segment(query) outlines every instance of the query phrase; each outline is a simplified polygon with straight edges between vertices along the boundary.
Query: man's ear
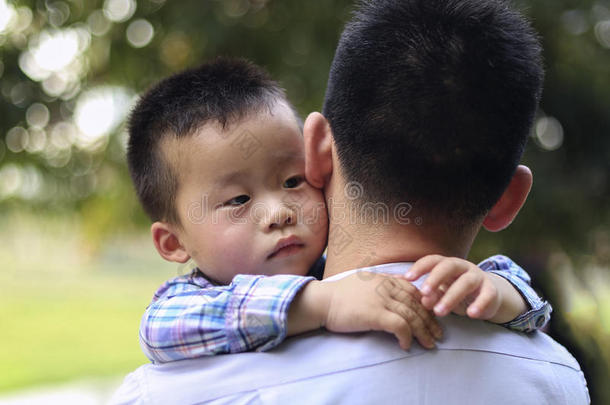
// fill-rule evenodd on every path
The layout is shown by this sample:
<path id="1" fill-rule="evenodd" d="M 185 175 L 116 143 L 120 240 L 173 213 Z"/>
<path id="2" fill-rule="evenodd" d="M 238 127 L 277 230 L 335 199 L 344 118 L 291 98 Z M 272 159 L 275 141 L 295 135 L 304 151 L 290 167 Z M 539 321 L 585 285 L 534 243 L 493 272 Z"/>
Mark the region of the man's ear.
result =
<path id="1" fill-rule="evenodd" d="M 532 186 L 533 178 L 532 174 L 529 168 L 519 164 L 507 188 L 498 201 L 492 208 L 484 220 L 483 225 L 488 231 L 495 232 L 499 231 L 509 226 L 514 219 L 525 202 L 530 190 Z"/>
<path id="2" fill-rule="evenodd" d="M 317 112 L 312 112 L 307 118 L 304 125 L 305 165 L 305 175 L 309 183 L 316 188 L 323 188 L 333 169 L 332 158 L 332 132 L 329 123 L 323 115 Z"/>
<path id="3" fill-rule="evenodd" d="M 154 244 L 158 252 L 164 259 L 172 262 L 185 263 L 190 259 L 190 256 L 182 245 L 178 237 L 169 224 L 162 222 L 154 222 L 151 227 L 151 232 Z"/>

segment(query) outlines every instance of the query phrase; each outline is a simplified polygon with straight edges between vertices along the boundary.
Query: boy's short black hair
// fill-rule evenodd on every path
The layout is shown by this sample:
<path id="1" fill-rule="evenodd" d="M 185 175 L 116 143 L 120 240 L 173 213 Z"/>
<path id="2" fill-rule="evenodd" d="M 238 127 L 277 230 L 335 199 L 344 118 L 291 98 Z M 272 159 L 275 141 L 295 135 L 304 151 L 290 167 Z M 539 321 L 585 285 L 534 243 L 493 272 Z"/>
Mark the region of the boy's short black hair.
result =
<path id="1" fill-rule="evenodd" d="M 294 109 L 286 99 L 283 89 L 260 67 L 244 59 L 222 57 L 194 69 L 184 71 L 162 80 L 141 97 L 131 114 L 129 121 L 129 136 L 127 156 L 129 170 L 140 202 L 152 221 L 166 221 L 180 225 L 179 217 L 175 208 L 175 198 L 179 184 L 179 177 L 171 163 L 166 161 L 160 147 L 162 140 L 170 137 L 179 138 L 190 136 L 206 123 L 217 122 L 224 128 L 229 124 L 238 122 L 252 114 L 271 108 L 276 102 L 281 100 Z M 295 119 L 299 120 L 295 112 Z"/>
<path id="2" fill-rule="evenodd" d="M 394 205 L 405 201 L 443 221 L 458 225 L 467 225 L 482 217 L 497 201 L 507 186 L 521 157 L 540 97 L 543 75 L 541 48 L 537 36 L 525 19 L 502 0 L 371 0 L 362 2 L 342 34 L 331 68 L 323 113 L 330 123 L 341 164 L 347 180 L 362 183 L 363 201 L 376 201 Z"/>

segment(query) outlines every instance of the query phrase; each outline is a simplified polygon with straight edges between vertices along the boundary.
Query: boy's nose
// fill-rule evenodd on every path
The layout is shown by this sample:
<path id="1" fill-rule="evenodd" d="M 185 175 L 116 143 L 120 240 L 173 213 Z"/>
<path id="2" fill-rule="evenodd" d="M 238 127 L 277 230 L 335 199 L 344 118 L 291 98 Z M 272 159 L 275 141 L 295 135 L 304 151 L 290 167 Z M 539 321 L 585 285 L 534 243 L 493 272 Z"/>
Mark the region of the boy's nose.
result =
<path id="1" fill-rule="evenodd" d="M 265 227 L 269 230 L 295 224 L 297 219 L 295 210 L 285 204 L 281 203 L 276 206 L 269 212 L 269 216 L 266 219 Z"/>

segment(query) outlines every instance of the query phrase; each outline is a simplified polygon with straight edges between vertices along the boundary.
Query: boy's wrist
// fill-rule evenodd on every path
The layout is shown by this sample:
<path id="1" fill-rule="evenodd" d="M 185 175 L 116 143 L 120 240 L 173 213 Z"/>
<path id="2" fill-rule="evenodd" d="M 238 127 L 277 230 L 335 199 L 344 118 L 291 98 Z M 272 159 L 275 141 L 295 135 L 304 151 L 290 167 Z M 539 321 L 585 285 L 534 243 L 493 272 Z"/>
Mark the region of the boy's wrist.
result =
<path id="1" fill-rule="evenodd" d="M 493 273 L 486 273 L 486 275 L 496 287 L 498 291 L 498 299 L 500 303 L 498 310 L 494 316 L 488 320 L 492 322 L 501 324 L 511 321 L 523 313 L 527 311 L 527 304 L 521 295 L 511 283 L 503 277 Z"/>
<path id="2" fill-rule="evenodd" d="M 331 293 L 331 289 L 329 285 L 316 280 L 312 280 L 304 286 L 295 297 L 291 304 L 288 312 L 287 327 L 287 335 L 289 336 L 314 330 L 324 327 L 327 319 L 330 302 Z"/>

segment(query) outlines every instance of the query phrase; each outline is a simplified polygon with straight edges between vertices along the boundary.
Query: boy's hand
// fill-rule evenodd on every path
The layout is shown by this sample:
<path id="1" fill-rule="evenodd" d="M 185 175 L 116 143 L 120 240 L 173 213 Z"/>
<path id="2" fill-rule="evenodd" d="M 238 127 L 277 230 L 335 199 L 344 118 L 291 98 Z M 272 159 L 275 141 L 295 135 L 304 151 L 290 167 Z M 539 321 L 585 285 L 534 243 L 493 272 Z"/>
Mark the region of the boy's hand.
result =
<path id="1" fill-rule="evenodd" d="M 406 279 L 412 281 L 417 279 L 424 274 L 429 273 L 421 288 L 423 306 L 429 309 L 434 309 L 434 313 L 438 316 L 444 316 L 452 311 L 460 315 L 466 314 L 471 318 L 491 320 L 495 317 L 502 303 L 501 289 L 498 288 L 496 283 L 502 281 L 494 279 L 498 276 L 486 273 L 474 264 L 466 260 L 458 258 L 451 258 L 438 255 L 429 255 L 418 260 L 405 275 Z"/>
<path id="2" fill-rule="evenodd" d="M 323 326 L 331 332 L 356 332 L 374 330 L 385 331 L 395 335 L 403 349 L 410 349 L 413 335 L 424 348 L 433 348 L 435 339 L 442 338 L 442 330 L 431 312 L 425 309 L 420 302 L 421 296 L 416 287 L 402 277 L 396 277 L 366 272 L 356 273 L 334 282 L 310 282 L 292 304 L 288 317 L 288 335 L 316 328 L 311 326 L 297 325 L 300 316 L 306 315 L 311 319 L 319 319 L 318 327 Z"/>

